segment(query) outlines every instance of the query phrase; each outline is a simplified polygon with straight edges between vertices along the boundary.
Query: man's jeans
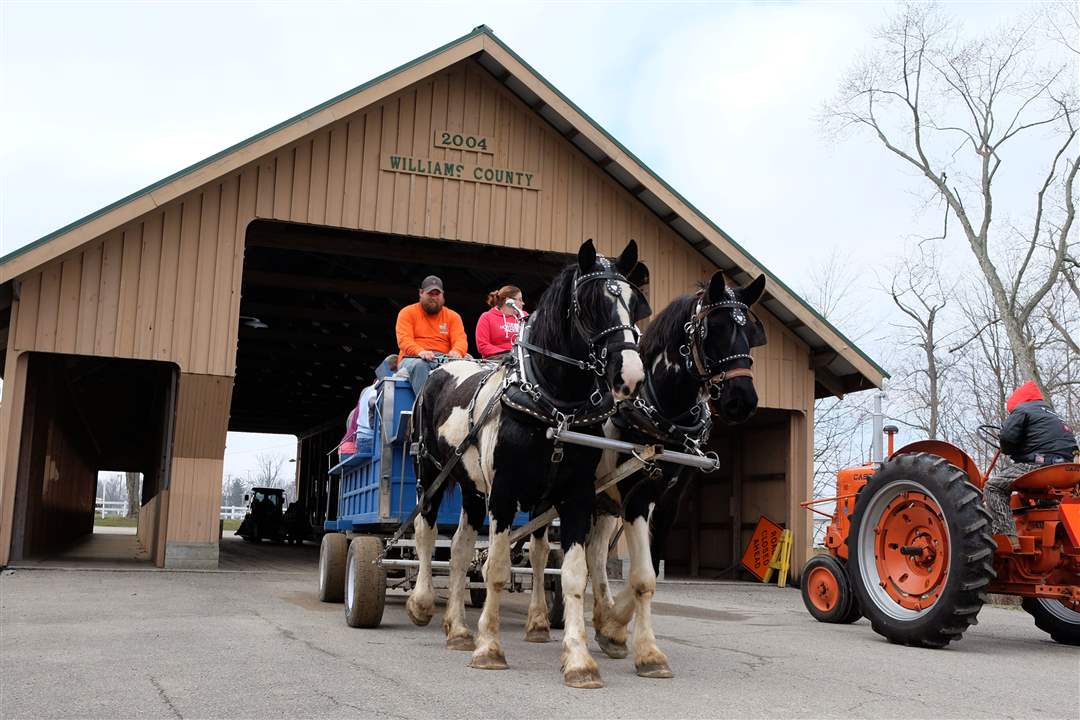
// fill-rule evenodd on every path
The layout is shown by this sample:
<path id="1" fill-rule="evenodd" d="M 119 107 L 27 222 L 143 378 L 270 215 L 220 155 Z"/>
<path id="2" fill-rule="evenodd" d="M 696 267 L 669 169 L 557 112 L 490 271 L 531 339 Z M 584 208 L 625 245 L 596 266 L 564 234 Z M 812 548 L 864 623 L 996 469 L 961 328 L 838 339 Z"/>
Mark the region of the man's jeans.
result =
<path id="1" fill-rule="evenodd" d="M 428 361 L 418 358 L 410 358 L 402 360 L 399 364 L 398 374 L 407 376 L 416 396 L 419 397 L 421 390 L 426 382 L 431 371 L 437 367 L 439 363 L 435 361 Z"/>

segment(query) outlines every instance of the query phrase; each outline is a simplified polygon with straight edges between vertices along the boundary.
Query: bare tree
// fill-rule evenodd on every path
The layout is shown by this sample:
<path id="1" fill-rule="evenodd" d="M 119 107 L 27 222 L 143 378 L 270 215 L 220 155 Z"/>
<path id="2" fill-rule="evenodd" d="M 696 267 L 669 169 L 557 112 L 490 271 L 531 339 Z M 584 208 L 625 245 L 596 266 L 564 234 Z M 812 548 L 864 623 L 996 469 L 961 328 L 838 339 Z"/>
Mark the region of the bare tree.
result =
<path id="1" fill-rule="evenodd" d="M 842 84 L 837 98 L 825 108 L 825 119 L 839 130 L 868 129 L 896 159 L 917 171 L 930 193 L 941 197 L 958 224 L 984 280 L 1020 373 L 1043 386 L 1028 322 L 1057 283 L 1071 249 L 1076 200 L 1074 186 L 1080 162 L 1076 156 L 1077 114 L 1074 56 L 1047 65 L 1044 49 L 1036 42 L 1046 27 L 1038 15 L 1015 23 L 990 36 L 960 41 L 950 19 L 935 4 L 903 4 L 893 18 L 877 33 L 872 53 L 852 70 Z M 1008 148 L 1030 160 L 1040 143 L 1026 142 L 1036 132 L 1050 139 L 1043 151 L 1041 175 L 1031 189 L 1030 219 L 1022 226 L 995 222 L 996 181 Z"/>
<path id="2" fill-rule="evenodd" d="M 254 471 L 248 473 L 249 487 L 263 487 L 278 488 L 288 490 L 292 484 L 292 478 L 286 478 L 282 472 L 286 462 L 286 458 L 280 455 L 272 453 L 259 453 L 256 457 Z"/>
<path id="3" fill-rule="evenodd" d="M 922 241 L 894 263 L 887 291 L 893 303 L 905 317 L 902 322 L 893 325 L 900 333 L 893 338 L 901 354 L 908 350 L 915 349 L 917 355 L 908 362 L 899 362 L 889 387 L 896 393 L 909 395 L 905 404 L 912 420 L 902 420 L 929 439 L 940 439 L 946 401 L 945 385 L 946 376 L 954 363 L 953 359 L 943 353 L 942 342 L 948 333 L 942 329 L 943 312 L 954 298 L 954 285 L 942 279 L 940 258 L 932 241 Z"/>
<path id="4" fill-rule="evenodd" d="M 127 514 L 127 518 L 138 518 L 141 505 L 141 474 L 137 472 L 126 472 L 125 477 L 126 488 Z"/>

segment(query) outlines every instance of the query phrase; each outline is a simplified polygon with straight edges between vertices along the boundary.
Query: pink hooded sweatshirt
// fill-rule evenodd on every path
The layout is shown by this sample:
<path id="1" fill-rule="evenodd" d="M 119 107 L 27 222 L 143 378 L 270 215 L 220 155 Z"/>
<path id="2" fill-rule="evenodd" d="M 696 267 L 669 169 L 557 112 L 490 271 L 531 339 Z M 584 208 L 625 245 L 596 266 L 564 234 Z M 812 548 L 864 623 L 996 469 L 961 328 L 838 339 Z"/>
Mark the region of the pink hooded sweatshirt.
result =
<path id="1" fill-rule="evenodd" d="M 480 316 L 476 328 L 476 340 L 477 348 L 482 357 L 487 358 L 510 350 L 520 331 L 521 324 L 518 318 L 512 314 L 505 314 L 496 308 L 491 308 Z"/>

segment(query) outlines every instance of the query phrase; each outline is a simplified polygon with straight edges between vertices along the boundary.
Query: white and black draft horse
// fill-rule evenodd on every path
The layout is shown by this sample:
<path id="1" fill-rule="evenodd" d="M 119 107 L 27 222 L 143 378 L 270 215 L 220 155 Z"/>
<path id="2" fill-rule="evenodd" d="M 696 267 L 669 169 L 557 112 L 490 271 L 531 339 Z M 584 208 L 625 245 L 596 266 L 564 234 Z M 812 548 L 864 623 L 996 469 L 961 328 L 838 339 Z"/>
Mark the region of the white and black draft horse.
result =
<path id="1" fill-rule="evenodd" d="M 587 581 L 585 544 L 595 505 L 594 482 L 602 451 L 575 445 L 556 446 L 545 434 L 554 425 L 600 435 L 604 421 L 614 413 L 618 401 L 632 398 L 644 376 L 635 323 L 651 312 L 645 299 L 626 278 L 637 262 L 637 245 L 632 239 L 617 260 L 599 256 L 591 240 L 581 245 L 576 262 L 564 269 L 544 293 L 526 325 L 511 360 L 492 367 L 466 361 L 448 362 L 431 374 L 416 403 L 413 441 L 418 443 L 417 465 L 419 512 L 414 522 L 416 549 L 420 563 L 416 584 L 406 606 L 413 623 L 426 626 L 435 611 L 430 571 L 438 506 L 447 485 L 458 485 L 462 494 L 462 514 L 451 545 L 450 592 L 444 622 L 448 648 L 474 651 L 469 666 L 482 669 L 506 669 L 499 628 L 500 593 L 511 579 L 510 528 L 518 509 L 536 514 L 553 505 L 560 515 L 565 626 L 562 657 L 563 682 L 573 687 L 601 687 L 600 672 L 586 645 L 583 599 Z M 465 622 L 466 574 L 472 559 L 477 529 L 482 526 L 486 513 L 489 517 L 490 542 L 484 568 L 486 597 L 475 641 Z M 549 627 L 543 592 L 543 575 L 548 553 L 546 529 L 532 535 L 529 554 L 534 576 L 533 600 L 539 597 L 541 611 L 528 614 L 526 640 L 547 641 Z M 459 455 L 442 485 L 431 483 Z"/>
<path id="2" fill-rule="evenodd" d="M 618 412 L 604 425 L 607 436 L 643 445 L 658 444 L 682 452 L 701 452 L 711 429 L 713 411 L 726 423 L 742 423 L 755 412 L 758 400 L 753 381 L 750 348 L 767 343 L 763 327 L 750 309 L 762 296 L 766 281 L 763 274 L 744 288 L 727 288 L 721 271 L 694 294 L 679 297 L 655 317 L 643 335 L 640 348 L 647 374 L 637 397 L 621 403 Z M 692 471 L 684 466 L 658 462 L 654 468 L 643 470 L 622 481 L 598 502 L 595 520 L 586 547 L 594 598 L 593 624 L 599 646 L 609 657 L 626 657 L 629 621 L 634 618 L 633 652 L 636 672 L 643 677 L 673 677 L 665 654 L 657 647 L 651 621 L 651 600 L 656 588 L 655 553 L 661 553 L 683 487 Z M 624 589 L 613 600 L 606 576 L 609 543 L 621 516 L 629 552 L 630 572 Z M 597 473 L 609 472 L 622 458 L 607 450 Z"/>

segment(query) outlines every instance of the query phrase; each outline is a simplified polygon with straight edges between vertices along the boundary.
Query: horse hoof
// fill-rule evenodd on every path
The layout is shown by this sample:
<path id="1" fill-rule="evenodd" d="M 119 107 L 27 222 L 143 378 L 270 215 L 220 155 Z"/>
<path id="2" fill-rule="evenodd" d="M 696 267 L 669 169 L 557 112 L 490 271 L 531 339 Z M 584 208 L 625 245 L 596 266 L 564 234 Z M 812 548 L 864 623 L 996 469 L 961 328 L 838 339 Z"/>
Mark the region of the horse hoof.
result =
<path id="1" fill-rule="evenodd" d="M 461 635 L 447 638 L 446 644 L 448 649 L 456 651 L 473 651 L 475 648 L 474 638 L 470 635 Z"/>
<path id="2" fill-rule="evenodd" d="M 534 629 L 527 630 L 525 637 L 525 642 L 538 643 L 545 643 L 550 642 L 550 630 L 547 628 L 536 628 Z"/>
<path id="3" fill-rule="evenodd" d="M 407 616 L 416 626 L 425 626 L 429 624 L 433 616 L 432 612 L 422 611 L 414 608 L 411 602 L 406 605 Z"/>
<path id="4" fill-rule="evenodd" d="M 469 666 L 475 669 L 490 670 L 503 670 L 508 668 L 504 654 L 499 650 L 488 650 L 481 653 L 474 652 L 470 662 Z"/>
<path id="5" fill-rule="evenodd" d="M 586 668 L 568 671 L 564 673 L 564 684 L 569 687 L 580 689 L 595 689 L 602 688 L 603 684 L 598 670 Z"/>
<path id="6" fill-rule="evenodd" d="M 647 661 L 636 665 L 636 672 L 638 676 L 645 678 L 665 679 L 674 677 L 672 672 L 666 661 Z"/>
<path id="7" fill-rule="evenodd" d="M 628 649 L 625 642 L 618 642 L 598 632 L 594 635 L 597 643 L 601 649 L 609 658 L 620 659 L 627 657 L 628 653 Z"/>

